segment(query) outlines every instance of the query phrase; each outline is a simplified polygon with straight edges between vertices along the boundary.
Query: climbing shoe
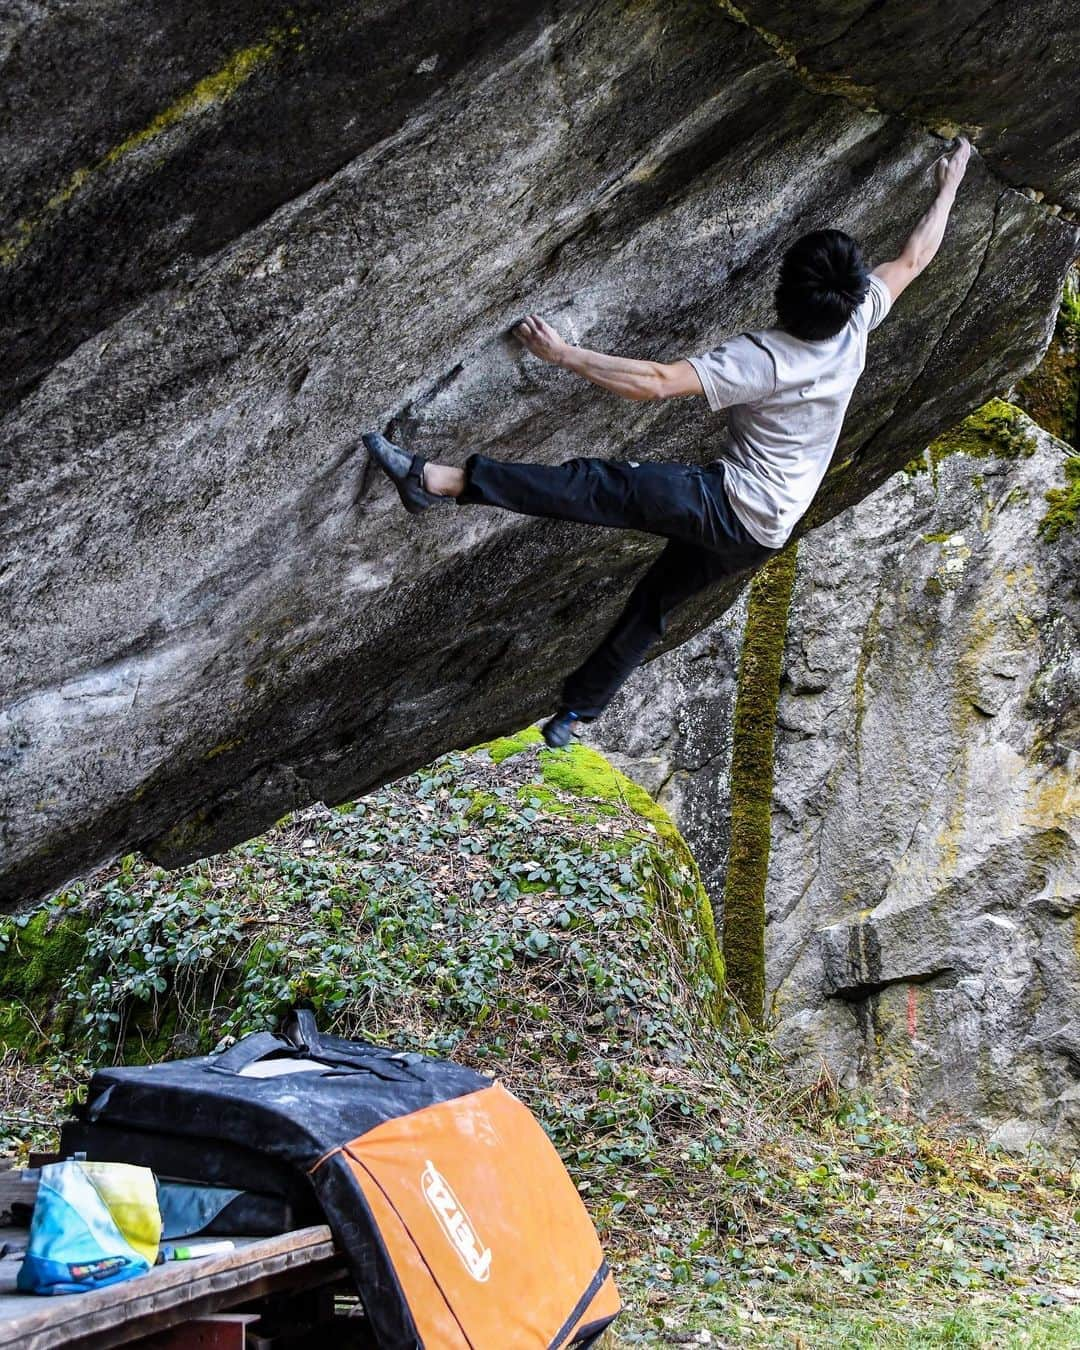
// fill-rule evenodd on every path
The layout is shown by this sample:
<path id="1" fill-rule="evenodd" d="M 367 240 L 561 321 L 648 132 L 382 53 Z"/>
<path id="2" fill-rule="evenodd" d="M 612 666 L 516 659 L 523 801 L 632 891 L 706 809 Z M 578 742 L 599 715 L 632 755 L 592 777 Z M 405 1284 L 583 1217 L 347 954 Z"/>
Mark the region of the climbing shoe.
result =
<path id="1" fill-rule="evenodd" d="M 562 709 L 542 726 L 542 735 L 547 745 L 551 748 L 562 748 L 568 744 L 574 733 L 573 729 L 577 722 L 583 720 L 573 710 Z"/>
<path id="2" fill-rule="evenodd" d="M 365 433 L 361 438 L 369 455 L 384 471 L 393 482 L 404 506 L 411 514 L 418 514 L 436 503 L 453 501 L 452 499 L 428 492 L 424 486 L 423 472 L 426 461 L 419 455 L 410 453 L 390 441 L 378 433 Z"/>

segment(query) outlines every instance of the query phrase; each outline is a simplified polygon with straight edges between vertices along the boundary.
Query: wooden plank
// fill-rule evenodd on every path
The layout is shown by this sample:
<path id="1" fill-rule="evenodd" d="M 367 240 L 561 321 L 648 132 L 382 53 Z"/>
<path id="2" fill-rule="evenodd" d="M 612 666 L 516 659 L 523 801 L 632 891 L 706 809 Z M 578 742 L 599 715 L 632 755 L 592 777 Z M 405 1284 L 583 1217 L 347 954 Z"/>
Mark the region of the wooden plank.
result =
<path id="1" fill-rule="evenodd" d="M 233 1251 L 190 1261 L 169 1263 L 124 1283 L 83 1294 L 51 1298 L 13 1294 L 0 1300 L 0 1347 L 16 1347 L 20 1350 L 58 1350 L 62 1347 L 101 1350 L 128 1343 L 152 1332 L 279 1290 L 317 1284 L 343 1276 L 345 1269 L 327 1226 L 318 1225 L 273 1237 L 250 1240 Z M 2 1262 L 13 1267 L 10 1278 L 13 1283 L 17 1262 Z"/>
<path id="2" fill-rule="evenodd" d="M 218 1314 L 209 1317 L 194 1319 L 167 1331 L 156 1334 L 148 1341 L 143 1343 L 142 1350 L 245 1350 L 249 1344 L 247 1332 L 249 1326 L 260 1321 L 257 1314 Z"/>

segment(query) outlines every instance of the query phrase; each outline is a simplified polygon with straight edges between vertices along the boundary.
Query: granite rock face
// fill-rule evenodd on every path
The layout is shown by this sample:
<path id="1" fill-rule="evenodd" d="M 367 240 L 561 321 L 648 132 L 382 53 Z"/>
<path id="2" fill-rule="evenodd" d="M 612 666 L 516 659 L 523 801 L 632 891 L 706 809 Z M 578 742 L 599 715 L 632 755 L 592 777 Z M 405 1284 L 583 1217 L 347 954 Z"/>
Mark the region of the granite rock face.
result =
<path id="1" fill-rule="evenodd" d="M 461 462 L 470 450 L 554 462 L 579 453 L 707 461 L 718 427 L 700 399 L 660 407 L 622 402 L 524 356 L 506 334 L 523 310 L 539 310 L 581 344 L 671 359 L 769 321 L 776 265 L 793 236 L 826 223 L 851 230 L 874 262 L 895 254 L 930 199 L 929 165 L 944 146 L 920 121 L 817 88 L 747 23 L 712 4 L 599 4 L 418 6 L 240 3 L 210 17 L 204 7 L 19 1 L 0 18 L 5 191 L 0 226 L 0 328 L 5 351 L 0 442 L 0 904 L 17 907 L 117 852 L 140 846 L 167 865 L 212 853 L 313 800 L 342 801 L 457 747 L 521 726 L 549 709 L 564 673 L 582 658 L 659 545 L 646 537 L 450 508 L 409 519 L 357 449 L 360 430 L 387 426 L 423 453 Z M 939 259 L 872 339 L 870 360 L 813 519 L 821 522 L 871 492 L 931 436 L 1032 368 L 1049 339 L 1063 274 L 1080 241 L 1080 228 L 974 155 Z M 670 640 L 690 636 L 729 605 L 735 588 L 720 586 L 688 607 Z M 988 89 L 985 118 L 1011 119 L 1016 91 Z"/>
<path id="2" fill-rule="evenodd" d="M 949 135 L 956 127 L 977 135 L 980 150 L 998 173 L 1018 186 L 1031 186 L 1047 200 L 1075 211 L 1080 205 L 1080 120 L 1078 116 L 1074 62 L 1079 20 L 1075 6 L 1058 0 L 1036 0 L 1023 7 L 977 0 L 951 0 L 947 6 L 923 0 L 821 0 L 810 5 L 794 0 L 744 0 L 739 10 L 728 0 L 720 1 L 766 33 L 789 62 L 825 88 L 835 88 L 866 105 L 897 112 Z"/>
<path id="3" fill-rule="evenodd" d="M 1045 523 L 1076 451 L 1007 405 L 994 401 L 972 423 L 982 431 L 942 441 L 970 449 L 933 452 L 801 543 L 778 710 L 766 939 L 772 1026 L 796 1079 L 813 1080 L 823 1060 L 846 1086 L 869 1085 L 894 1108 L 962 1117 L 1012 1148 L 1030 1140 L 1075 1152 L 1080 1142 L 1080 540 L 1075 517 L 1056 532 Z M 722 895 L 730 798 L 727 777 L 740 629 L 737 609 L 681 648 L 656 660 L 624 694 L 594 735 L 622 765 L 659 788 L 700 861 L 715 902 Z"/>

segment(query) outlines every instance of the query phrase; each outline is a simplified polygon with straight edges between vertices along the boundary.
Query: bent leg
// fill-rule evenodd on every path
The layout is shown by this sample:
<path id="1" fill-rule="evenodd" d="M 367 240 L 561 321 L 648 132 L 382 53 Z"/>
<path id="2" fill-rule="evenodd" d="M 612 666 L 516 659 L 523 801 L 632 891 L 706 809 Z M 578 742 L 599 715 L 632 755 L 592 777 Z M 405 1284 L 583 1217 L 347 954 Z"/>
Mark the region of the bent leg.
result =
<path id="1" fill-rule="evenodd" d="M 613 527 L 635 529 L 681 540 L 688 544 L 714 546 L 721 538 L 726 503 L 716 502 L 716 477 L 695 466 L 665 463 L 647 463 L 579 457 L 558 465 L 506 462 L 473 453 L 465 463 L 466 488 L 456 499 L 459 505 L 492 505 L 521 514 Z"/>
<path id="2" fill-rule="evenodd" d="M 650 648 L 665 635 L 668 617 L 679 604 L 717 579 L 746 569 L 774 551 L 753 543 L 741 551 L 729 548 L 725 553 L 717 553 L 671 540 L 636 585 L 613 628 L 579 668 L 566 678 L 562 693 L 562 706 L 572 710 L 584 721 L 598 717 L 633 670 L 641 663 Z"/>

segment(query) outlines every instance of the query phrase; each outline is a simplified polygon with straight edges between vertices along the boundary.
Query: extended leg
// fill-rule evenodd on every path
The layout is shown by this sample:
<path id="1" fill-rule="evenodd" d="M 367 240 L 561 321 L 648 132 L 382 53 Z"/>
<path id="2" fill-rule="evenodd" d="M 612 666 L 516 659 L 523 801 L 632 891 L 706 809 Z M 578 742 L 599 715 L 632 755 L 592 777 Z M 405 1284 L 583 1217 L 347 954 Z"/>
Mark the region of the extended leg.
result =
<path id="1" fill-rule="evenodd" d="M 491 505 L 522 514 L 618 528 L 630 528 L 712 548 L 723 541 L 726 502 L 717 500 L 717 491 L 723 491 L 717 474 L 695 466 L 666 463 L 646 463 L 578 457 L 557 465 L 506 462 L 473 453 L 465 464 L 465 489 L 456 497 L 459 505 Z"/>
<path id="2" fill-rule="evenodd" d="M 573 712 L 579 720 L 591 720 L 599 716 L 632 671 L 641 663 L 650 648 L 664 636 L 669 616 L 679 604 L 720 577 L 744 570 L 772 551 L 756 544 L 739 549 L 731 548 L 720 554 L 671 540 L 636 585 L 615 625 L 582 665 L 565 679 L 562 695 L 562 707 Z"/>
<path id="3" fill-rule="evenodd" d="M 617 528 L 631 528 L 710 548 L 724 548 L 729 540 L 732 516 L 720 472 L 714 467 L 576 457 L 558 465 L 499 461 L 478 453 L 470 454 L 463 470 L 429 462 L 396 446 L 378 433 L 365 433 L 362 438 L 369 454 L 392 479 L 406 508 L 416 514 L 439 502 L 455 500 L 459 506 L 489 505 L 526 515 Z"/>

